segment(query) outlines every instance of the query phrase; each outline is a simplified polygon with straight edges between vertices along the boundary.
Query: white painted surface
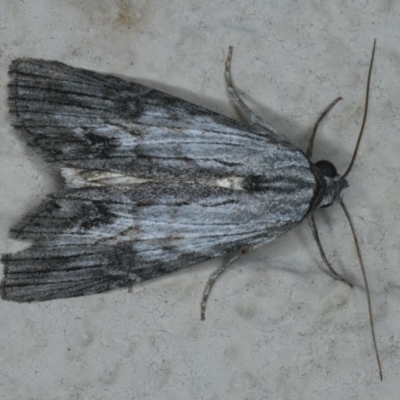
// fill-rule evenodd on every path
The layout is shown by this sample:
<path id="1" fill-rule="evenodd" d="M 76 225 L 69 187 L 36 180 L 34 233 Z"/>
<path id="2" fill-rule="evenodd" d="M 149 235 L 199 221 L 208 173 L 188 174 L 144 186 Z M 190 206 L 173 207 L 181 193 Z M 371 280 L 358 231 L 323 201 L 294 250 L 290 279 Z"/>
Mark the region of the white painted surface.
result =
<path id="1" fill-rule="evenodd" d="M 200 2 L 183 0 L 159 1 L 50 1 L 20 2 L 3 0 L 0 6 L 0 253 L 17 251 L 28 245 L 7 238 L 9 227 L 42 201 L 46 194 L 61 187 L 61 176 L 21 141 L 9 122 L 6 100 L 7 66 L 13 58 L 26 56 L 58 60 L 77 66 L 128 77 L 230 116 L 236 115 L 228 100 L 222 71 L 229 44 L 234 46 L 233 78 L 254 110 L 303 149 L 319 112 L 340 94 L 343 98 L 322 125 L 314 153 L 316 159 L 330 159 L 342 173 L 348 165 L 362 118 L 366 77 L 373 39 L 378 40 L 371 92 L 370 111 L 360 154 L 343 196 L 352 214 L 360 238 L 372 294 L 378 343 L 384 370 L 383 384 L 379 380 L 370 337 L 365 295 L 350 232 L 339 206 L 321 210 L 317 216 L 324 245 L 333 264 L 357 286 L 352 290 L 331 278 L 319 268 L 322 264 L 306 222 L 291 233 L 243 257 L 217 283 L 210 297 L 206 321 L 200 322 L 200 300 L 208 277 L 223 260 L 215 260 L 133 288 L 132 294 L 124 290 L 100 295 L 36 304 L 15 304 L 2 301 L 0 309 L 0 399 L 247 399 L 395 399 L 400 391 L 398 375 L 400 336 L 399 210 L 400 128 L 400 4 L 390 1 L 352 3 L 305 1 Z"/>

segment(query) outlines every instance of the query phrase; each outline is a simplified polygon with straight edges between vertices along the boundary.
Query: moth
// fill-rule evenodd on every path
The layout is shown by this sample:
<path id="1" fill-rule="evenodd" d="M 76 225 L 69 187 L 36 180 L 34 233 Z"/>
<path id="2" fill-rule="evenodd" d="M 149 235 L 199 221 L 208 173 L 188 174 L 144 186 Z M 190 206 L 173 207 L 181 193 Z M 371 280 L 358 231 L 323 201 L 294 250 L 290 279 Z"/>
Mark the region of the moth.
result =
<path id="1" fill-rule="evenodd" d="M 10 66 L 9 103 L 13 126 L 22 132 L 28 144 L 41 151 L 45 159 L 60 169 L 65 181 L 65 189 L 49 196 L 40 207 L 10 231 L 14 238 L 34 241 L 31 247 L 16 254 L 7 254 L 1 259 L 5 266 L 2 293 L 3 299 L 23 302 L 40 301 L 99 293 L 150 279 L 222 255 L 268 242 L 290 230 L 315 209 L 336 202 L 343 188 L 348 186 L 347 181 L 339 176 L 327 176 L 296 147 L 273 129 L 242 123 L 159 91 L 108 75 L 71 67 L 55 61 L 16 58 Z"/>
<path id="2" fill-rule="evenodd" d="M 13 126 L 21 133 L 28 144 L 40 152 L 47 161 L 59 169 L 65 181 L 64 189 L 47 197 L 39 208 L 23 218 L 10 232 L 12 238 L 33 241 L 32 247 L 14 254 L 3 254 L 4 276 L 0 286 L 2 299 L 20 302 L 41 301 L 87 295 L 125 287 L 163 275 L 215 257 L 237 252 L 227 263 L 212 275 L 205 289 L 200 313 L 203 320 L 208 296 L 213 284 L 220 274 L 246 250 L 271 241 L 289 231 L 308 216 L 322 257 L 335 278 L 350 284 L 334 270 L 324 254 L 313 217 L 314 210 L 338 202 L 342 205 L 354 235 L 355 231 L 348 212 L 341 199 L 341 191 L 348 187 L 347 177 L 356 156 L 367 113 L 370 80 L 375 48 L 374 44 L 368 78 L 364 121 L 350 166 L 342 177 L 329 161 L 311 162 L 312 145 L 319 122 L 340 98 L 335 100 L 324 112 L 316 123 L 307 154 L 292 144 L 267 123 L 250 111 L 233 86 L 230 71 L 232 47 L 226 60 L 225 76 L 231 98 L 250 118 L 250 124 L 237 121 L 157 90 L 112 76 L 69 66 L 59 62 L 24 58 L 14 60 L 9 69 L 8 99 Z M 381 379 L 382 373 L 373 326 L 371 303 L 364 268 L 363 275 L 367 293 L 372 336 Z M 360 262 L 363 267 L 358 240 L 354 237 Z"/>
<path id="3" fill-rule="evenodd" d="M 348 171 L 341 177 L 329 161 L 311 162 L 312 144 L 319 122 L 340 98 L 335 100 L 317 121 L 307 154 L 292 144 L 267 123 L 250 111 L 233 87 L 230 71 L 232 52 L 230 47 L 225 70 L 228 91 L 235 103 L 250 116 L 251 125 L 237 121 L 157 90 L 112 76 L 69 66 L 59 62 L 36 59 L 15 59 L 10 66 L 9 103 L 12 125 L 22 133 L 27 143 L 42 153 L 45 159 L 59 169 L 65 181 L 65 189 L 47 197 L 43 204 L 11 229 L 11 237 L 34 242 L 31 247 L 16 254 L 3 254 L 4 278 L 1 284 L 2 299 L 22 302 L 40 301 L 87 295 L 132 285 L 203 261 L 239 250 L 243 251 L 271 241 L 290 230 L 317 209 L 341 200 L 341 191 L 349 186 L 345 177 L 353 164 L 359 141 Z M 209 281 L 203 300 L 203 306 L 213 283 L 222 271 L 236 259 L 237 254 Z M 319 242 L 314 220 L 310 220 L 322 255 L 335 277 L 346 282 L 328 263 Z M 372 54 L 368 83 L 368 90 L 373 58 Z"/>

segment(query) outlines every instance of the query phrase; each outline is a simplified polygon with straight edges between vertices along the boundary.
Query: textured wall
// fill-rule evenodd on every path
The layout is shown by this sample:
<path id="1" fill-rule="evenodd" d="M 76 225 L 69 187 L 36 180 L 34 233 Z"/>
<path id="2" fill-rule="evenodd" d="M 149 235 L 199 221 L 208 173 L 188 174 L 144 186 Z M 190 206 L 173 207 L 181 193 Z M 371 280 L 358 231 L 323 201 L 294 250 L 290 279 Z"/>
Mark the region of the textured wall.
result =
<path id="1" fill-rule="evenodd" d="M 200 298 L 209 276 L 224 260 L 218 259 L 133 288 L 132 294 L 124 290 L 92 296 L 34 304 L 0 303 L 0 399 L 206 399 L 393 399 L 400 390 L 398 375 L 400 336 L 399 212 L 400 88 L 400 4 L 390 1 L 352 3 L 286 0 L 275 2 L 262 0 L 201 2 L 193 0 L 148 1 L 42 0 L 22 2 L 0 1 L 0 253 L 15 252 L 28 245 L 8 238 L 8 229 L 50 193 L 61 187 L 62 181 L 57 173 L 21 141 L 10 123 L 6 101 L 7 69 L 12 59 L 24 56 L 58 60 L 69 64 L 134 79 L 226 115 L 237 117 L 227 95 L 222 71 L 229 44 L 234 46 L 233 77 L 251 107 L 304 150 L 318 113 L 340 94 L 344 99 L 323 122 L 314 153 L 316 159 L 330 159 L 342 173 L 349 163 L 361 122 L 368 65 L 374 37 L 378 40 L 366 131 L 355 167 L 349 178 L 350 187 L 343 194 L 358 231 L 370 284 L 377 336 L 385 379 L 380 383 L 371 343 L 365 293 L 348 225 L 338 205 L 318 212 L 317 219 L 328 255 L 339 271 L 356 285 L 353 290 L 327 275 L 306 222 L 285 236 L 243 257 L 218 281 L 210 297 L 206 322 L 199 321 Z"/>

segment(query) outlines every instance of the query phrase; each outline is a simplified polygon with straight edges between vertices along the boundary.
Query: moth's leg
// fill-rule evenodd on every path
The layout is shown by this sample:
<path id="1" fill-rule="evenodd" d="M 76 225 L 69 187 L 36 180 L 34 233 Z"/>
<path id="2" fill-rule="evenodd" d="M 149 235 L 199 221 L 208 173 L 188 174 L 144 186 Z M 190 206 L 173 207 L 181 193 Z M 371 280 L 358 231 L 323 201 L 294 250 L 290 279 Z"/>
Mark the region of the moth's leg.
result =
<path id="1" fill-rule="evenodd" d="M 205 320 L 205 314 L 207 302 L 210 293 L 213 286 L 216 281 L 229 266 L 230 266 L 238 259 L 244 254 L 248 251 L 244 249 L 239 252 L 232 257 L 221 267 L 212 274 L 209 279 L 203 293 L 203 296 L 201 304 L 201 320 Z"/>
<path id="2" fill-rule="evenodd" d="M 275 128 L 270 125 L 261 118 L 251 111 L 241 98 L 237 92 L 233 84 L 231 76 L 231 64 L 233 48 L 234 47 L 230 46 L 225 66 L 225 77 L 228 87 L 228 92 L 231 98 L 235 104 L 247 114 L 250 119 L 251 125 L 257 125 L 265 129 L 269 132 L 273 133 L 283 138 L 285 137 L 278 133 Z"/>
<path id="3" fill-rule="evenodd" d="M 352 288 L 353 286 L 349 281 L 344 278 L 338 273 L 336 271 L 331 264 L 327 258 L 324 251 L 320 240 L 319 235 L 313 214 L 311 213 L 309 216 L 309 222 L 313 235 L 314 238 L 316 242 L 322 258 L 324 262 L 332 274 L 334 278 L 348 285 Z"/>

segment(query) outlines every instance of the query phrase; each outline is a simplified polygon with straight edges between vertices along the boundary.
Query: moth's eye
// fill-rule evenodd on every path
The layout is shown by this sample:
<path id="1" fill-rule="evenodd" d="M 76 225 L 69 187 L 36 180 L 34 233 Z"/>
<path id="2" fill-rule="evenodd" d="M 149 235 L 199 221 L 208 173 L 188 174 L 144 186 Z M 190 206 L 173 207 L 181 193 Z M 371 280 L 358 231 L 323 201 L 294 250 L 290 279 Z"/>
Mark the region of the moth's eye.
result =
<path id="1" fill-rule="evenodd" d="M 330 162 L 325 160 L 322 160 L 317 162 L 316 161 L 315 165 L 321 172 L 324 176 L 331 178 L 338 176 L 337 171 L 334 165 Z"/>

